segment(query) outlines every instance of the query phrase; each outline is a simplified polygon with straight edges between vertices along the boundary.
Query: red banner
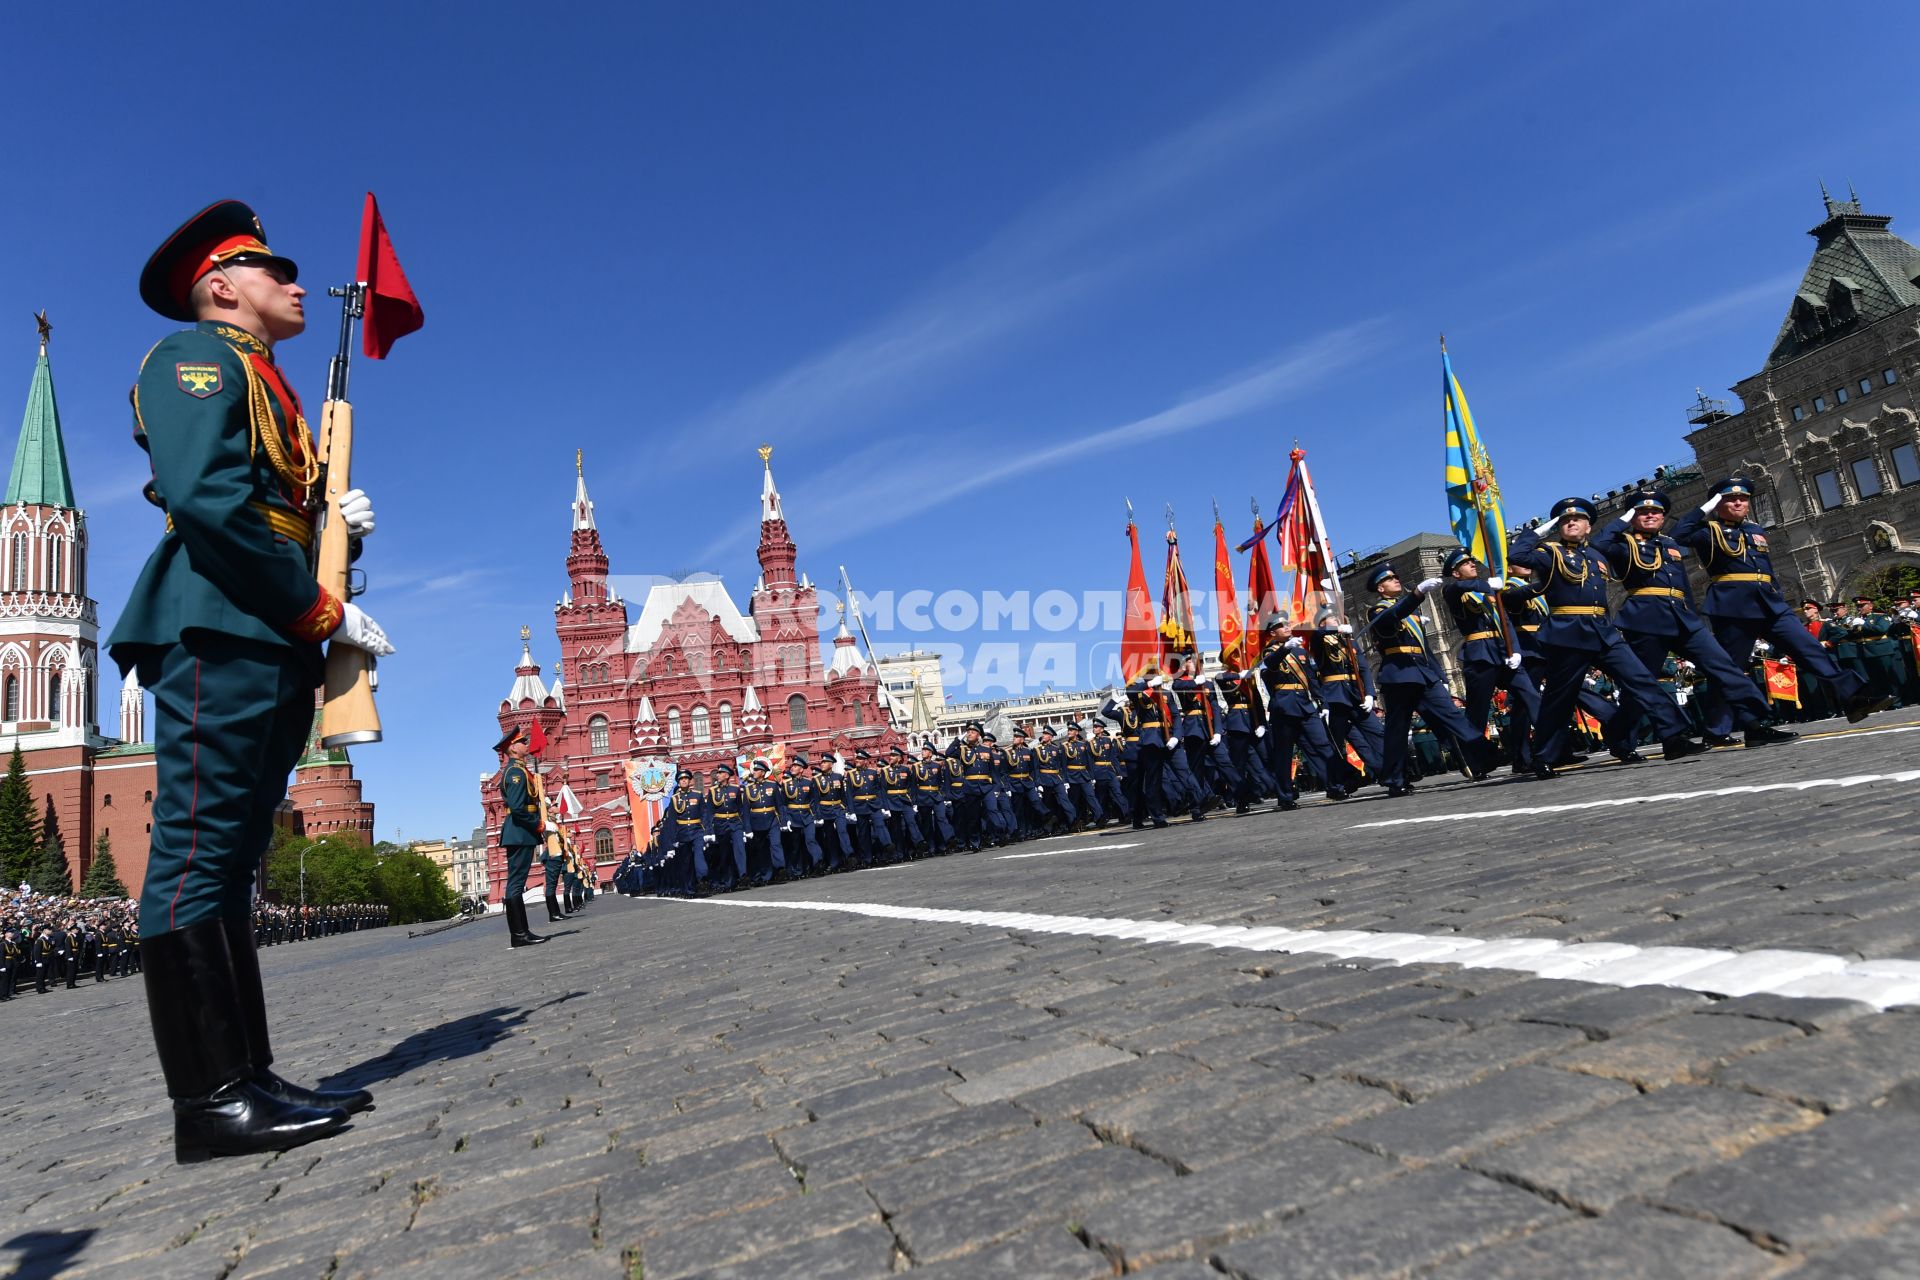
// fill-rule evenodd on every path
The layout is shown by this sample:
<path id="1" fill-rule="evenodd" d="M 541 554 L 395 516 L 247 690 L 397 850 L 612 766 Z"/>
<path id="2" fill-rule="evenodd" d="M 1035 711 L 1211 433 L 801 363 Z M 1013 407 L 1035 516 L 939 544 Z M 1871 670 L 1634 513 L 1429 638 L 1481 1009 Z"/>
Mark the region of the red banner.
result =
<path id="1" fill-rule="evenodd" d="M 1277 610 L 1277 593 L 1266 547 L 1265 531 L 1262 521 L 1256 516 L 1251 549 L 1248 588 L 1248 631 L 1254 638 L 1254 646 L 1261 644 L 1264 627 Z"/>
<path id="2" fill-rule="evenodd" d="M 1166 537 L 1168 549 L 1160 631 L 1163 641 L 1162 650 L 1169 658 L 1196 653 L 1195 625 L 1191 597 L 1175 531 L 1169 527 Z"/>
<path id="3" fill-rule="evenodd" d="M 384 359 L 394 342 L 422 327 L 425 316 L 400 264 L 371 191 L 365 200 L 358 258 L 358 281 L 367 286 L 363 324 L 363 350 L 369 358 Z"/>
<path id="4" fill-rule="evenodd" d="M 1764 663 L 1766 681 L 1769 697 L 1773 700 L 1793 703 L 1799 706 L 1799 699 L 1797 669 L 1781 660 L 1767 659 Z"/>
<path id="5" fill-rule="evenodd" d="M 1222 524 L 1216 519 L 1215 572 L 1221 661 L 1231 669 L 1245 669 L 1253 663 L 1243 651 L 1248 637 L 1239 614 L 1227 540 Z"/>
<path id="6" fill-rule="evenodd" d="M 1131 555 L 1121 647 L 1121 677 L 1124 683 L 1132 683 L 1148 665 L 1157 664 L 1161 658 L 1161 646 L 1155 622 L 1154 608 L 1145 578 L 1136 526 L 1130 521 L 1126 529 Z"/>

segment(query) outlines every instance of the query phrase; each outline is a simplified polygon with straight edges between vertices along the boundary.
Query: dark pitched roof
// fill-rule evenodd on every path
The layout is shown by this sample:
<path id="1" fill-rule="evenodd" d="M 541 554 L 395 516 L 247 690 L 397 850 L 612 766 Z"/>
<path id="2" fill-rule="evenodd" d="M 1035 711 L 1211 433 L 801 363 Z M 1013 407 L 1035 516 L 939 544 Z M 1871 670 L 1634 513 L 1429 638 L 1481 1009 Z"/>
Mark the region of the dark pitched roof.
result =
<path id="1" fill-rule="evenodd" d="M 1920 302 L 1920 249 L 1888 231 L 1892 217 L 1864 214 L 1857 199 L 1843 201 L 1826 198 L 1827 219 L 1810 231 L 1818 245 L 1789 309 L 1768 360 L 1768 367 L 1779 365 Z"/>

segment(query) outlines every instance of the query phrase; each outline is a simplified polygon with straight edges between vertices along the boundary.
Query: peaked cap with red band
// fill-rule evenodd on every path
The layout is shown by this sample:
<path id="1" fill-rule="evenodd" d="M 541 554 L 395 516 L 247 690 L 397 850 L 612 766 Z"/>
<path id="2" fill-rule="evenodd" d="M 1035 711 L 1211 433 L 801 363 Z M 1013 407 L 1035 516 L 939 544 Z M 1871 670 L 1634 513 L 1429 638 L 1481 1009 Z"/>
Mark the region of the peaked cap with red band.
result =
<path id="1" fill-rule="evenodd" d="M 236 200 L 223 200 L 206 208 L 183 224 L 153 253 L 142 272 L 139 285 L 141 298 L 152 310 L 169 319 L 192 324 L 196 319 L 189 301 L 190 290 L 198 280 L 217 267 L 230 263 L 278 265 L 290 282 L 297 278 L 297 266 L 292 260 L 273 253 L 266 244 L 260 222 L 250 206 Z"/>

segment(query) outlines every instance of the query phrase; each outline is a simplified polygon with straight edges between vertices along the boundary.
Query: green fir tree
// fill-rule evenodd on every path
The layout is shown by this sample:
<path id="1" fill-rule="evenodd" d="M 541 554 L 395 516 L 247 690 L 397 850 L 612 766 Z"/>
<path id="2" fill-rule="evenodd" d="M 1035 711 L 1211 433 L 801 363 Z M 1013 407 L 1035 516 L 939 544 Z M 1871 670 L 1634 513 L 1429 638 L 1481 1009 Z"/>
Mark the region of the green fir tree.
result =
<path id="1" fill-rule="evenodd" d="M 34 815 L 32 792 L 27 779 L 24 757 L 16 739 L 4 779 L 0 781 L 0 876 L 9 888 L 27 879 L 35 867 L 42 840 L 42 833 Z"/>
<path id="2" fill-rule="evenodd" d="M 57 817 L 50 794 L 46 799 L 44 816 L 41 825 L 41 840 L 37 859 L 27 882 L 36 894 L 48 896 L 71 896 L 74 892 L 73 879 L 65 852 Z"/>
<path id="3" fill-rule="evenodd" d="M 130 897 L 128 889 L 118 877 L 109 835 L 103 831 L 96 839 L 93 858 L 79 888 L 79 896 L 87 898 L 111 898 L 126 899 Z"/>

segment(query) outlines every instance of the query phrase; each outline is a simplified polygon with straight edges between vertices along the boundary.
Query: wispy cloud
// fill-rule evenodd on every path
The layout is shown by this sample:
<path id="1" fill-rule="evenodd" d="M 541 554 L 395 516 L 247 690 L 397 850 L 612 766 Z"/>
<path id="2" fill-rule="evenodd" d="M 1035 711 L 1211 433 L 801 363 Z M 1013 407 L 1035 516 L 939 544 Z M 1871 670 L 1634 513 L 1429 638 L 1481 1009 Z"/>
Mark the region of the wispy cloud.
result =
<path id="1" fill-rule="evenodd" d="M 668 460 L 752 444 L 771 432 L 841 432 L 909 391 L 922 389 L 967 360 L 1141 270 L 1220 241 L 1222 230 L 1252 222 L 1245 162 L 1269 159 L 1278 149 L 1301 142 L 1368 96 L 1403 80 L 1414 66 L 1439 58 L 1472 29 L 1445 5 L 1413 4 L 1402 7 L 1274 74 L 1216 111 L 1159 137 L 1120 162 L 1051 194 L 880 322 L 828 348 L 687 424 L 670 447 Z M 1264 164 L 1260 182 L 1309 184 L 1295 164 Z M 1234 174 L 1237 186 L 1209 204 L 1194 197 L 1207 183 Z"/>
<path id="2" fill-rule="evenodd" d="M 1082 465 L 1116 450 L 1181 435 L 1279 405 L 1378 355 L 1387 345 L 1387 323 L 1380 317 L 1346 326 L 1295 346 L 1189 394 L 1170 407 L 1115 425 L 1065 435 L 1021 429 L 1017 438 L 1048 435 L 1052 443 L 1025 449 L 1012 448 L 1005 432 L 968 431 L 962 439 L 996 438 L 965 455 L 943 447 L 938 458 L 902 473 L 897 444 L 876 445 L 845 458 L 784 495 L 787 508 L 806 512 L 809 546 L 828 547 L 859 534 L 915 518 L 984 489 L 1057 468 Z M 754 537 L 751 526 L 731 526 L 695 558 L 708 563 L 734 554 Z M 914 494 L 913 505 L 902 504 L 901 494 Z"/>
<path id="3" fill-rule="evenodd" d="M 1722 329 L 1731 321 L 1748 319 L 1757 309 L 1780 310 L 1802 273 L 1794 271 L 1749 284 L 1664 316 L 1585 343 L 1544 373 L 1560 374 L 1603 366 L 1625 364 L 1658 351 L 1676 349 Z"/>

